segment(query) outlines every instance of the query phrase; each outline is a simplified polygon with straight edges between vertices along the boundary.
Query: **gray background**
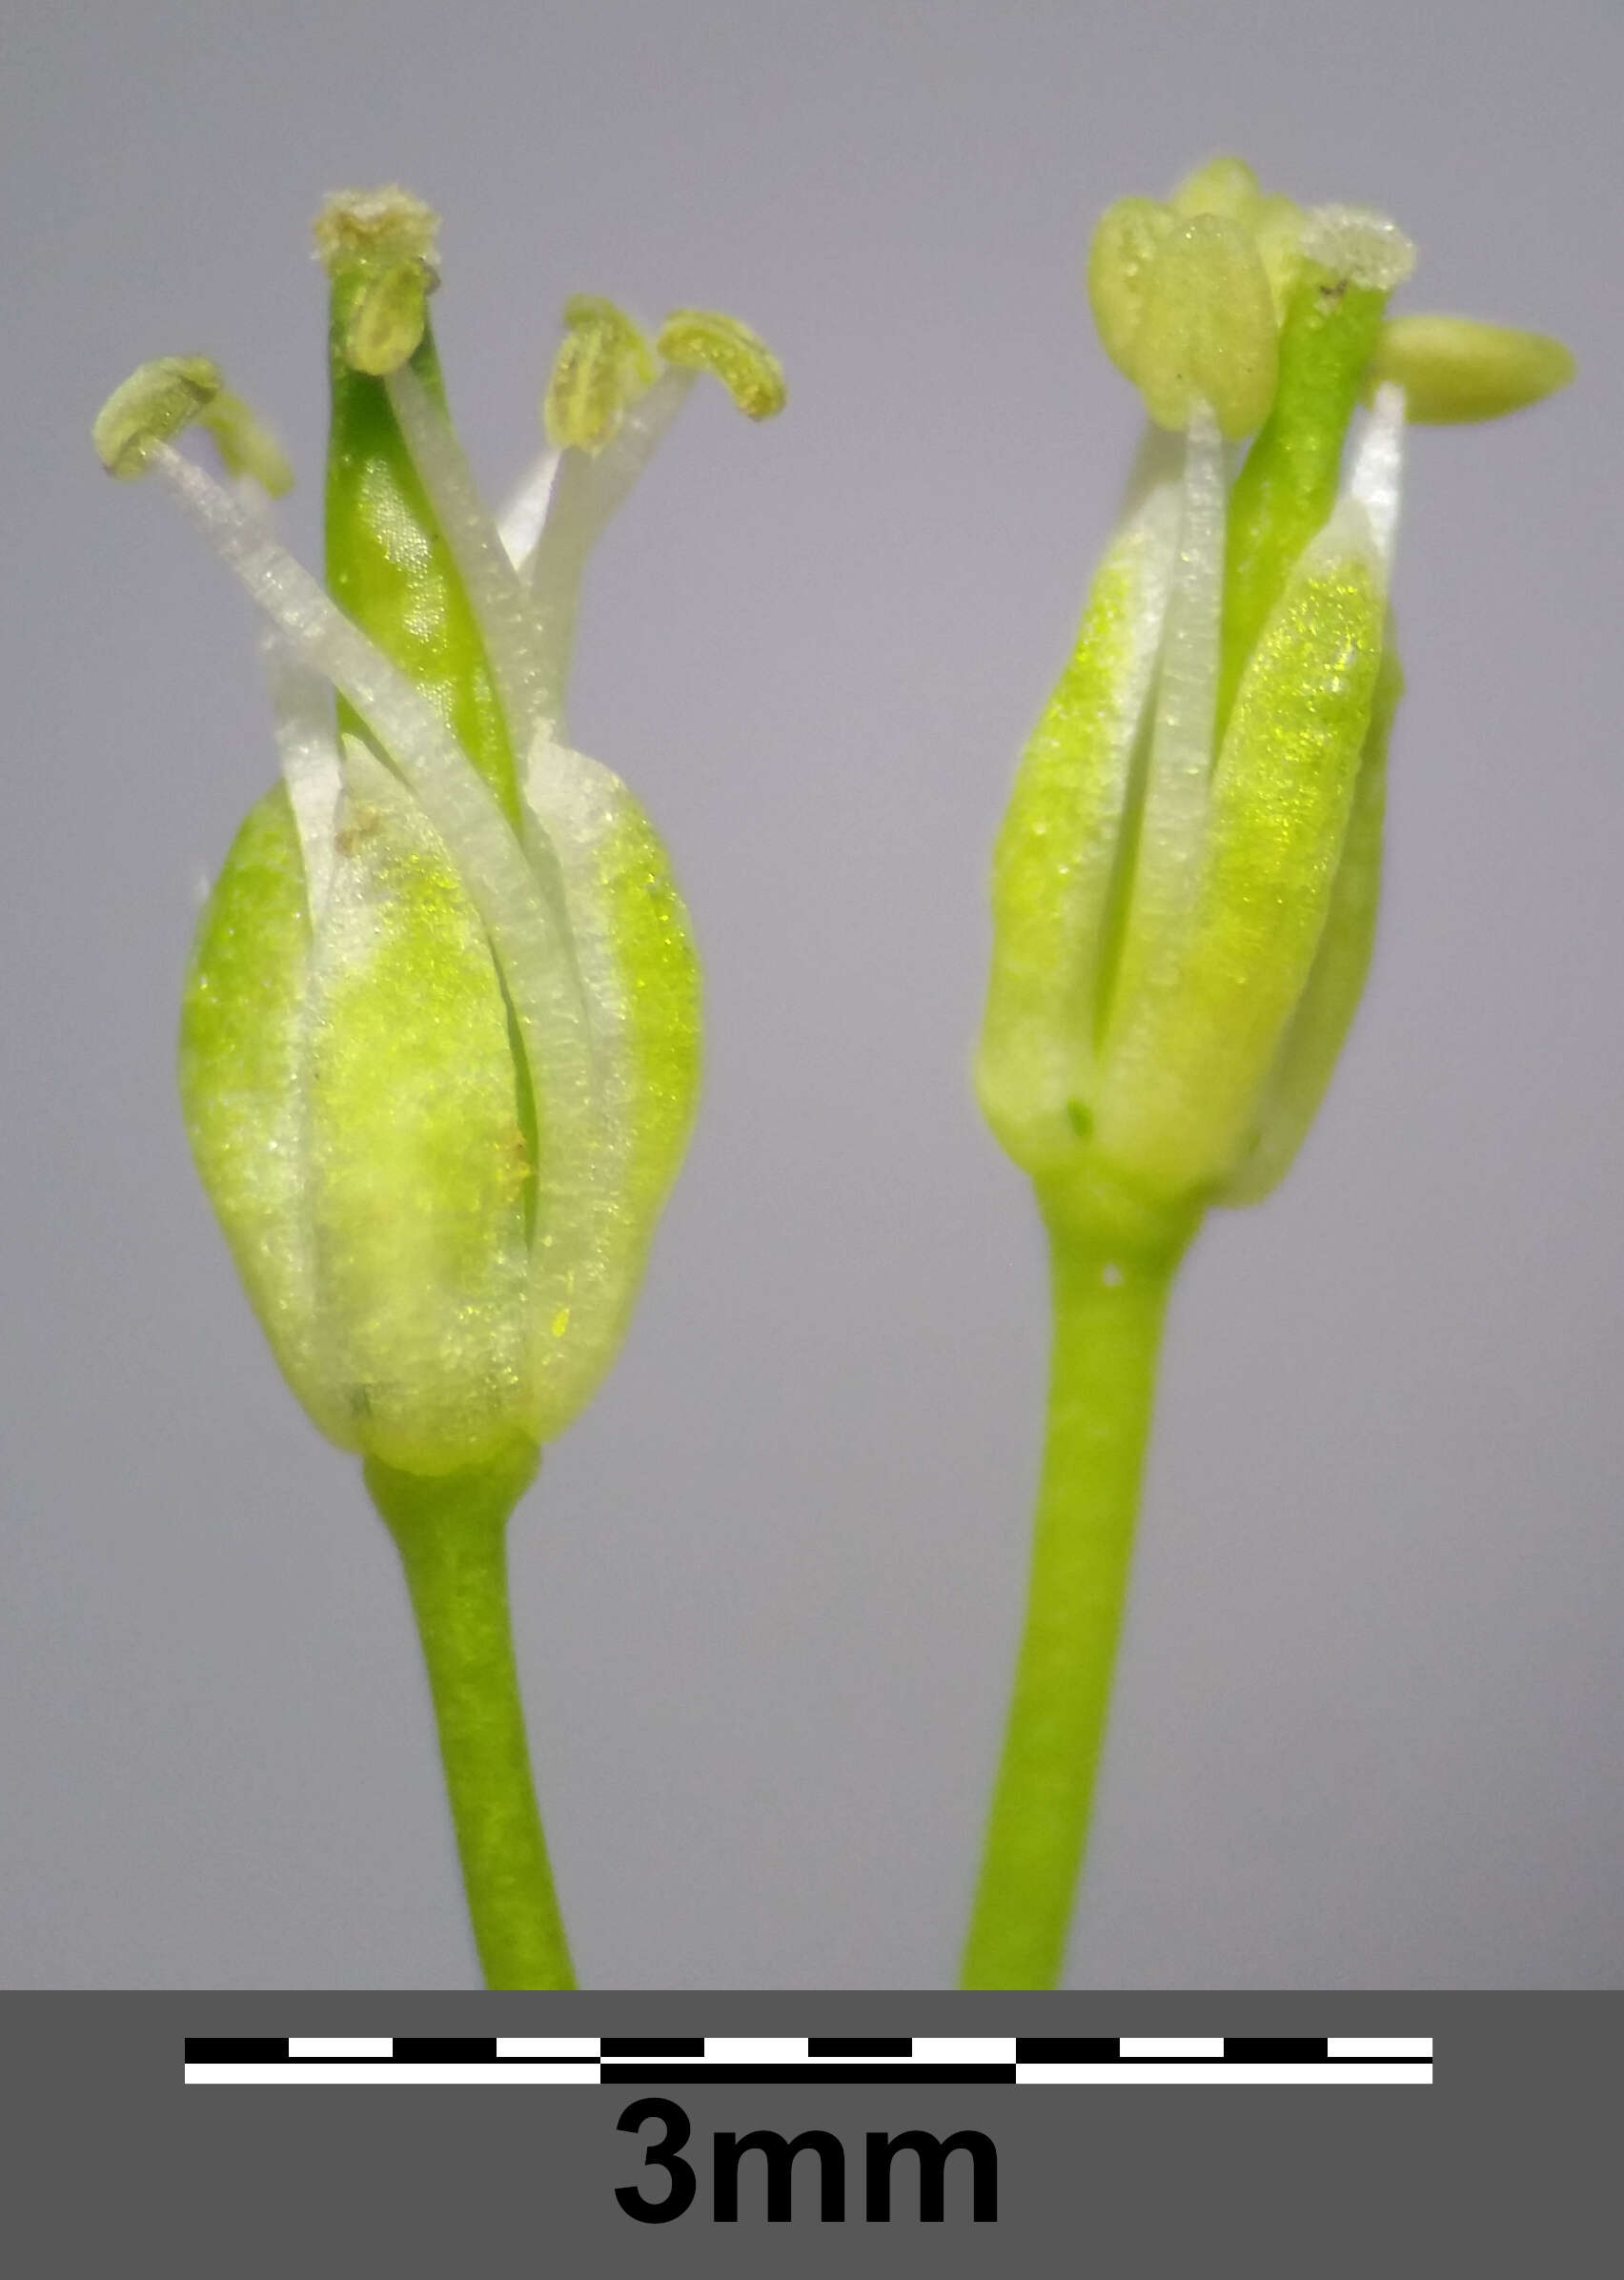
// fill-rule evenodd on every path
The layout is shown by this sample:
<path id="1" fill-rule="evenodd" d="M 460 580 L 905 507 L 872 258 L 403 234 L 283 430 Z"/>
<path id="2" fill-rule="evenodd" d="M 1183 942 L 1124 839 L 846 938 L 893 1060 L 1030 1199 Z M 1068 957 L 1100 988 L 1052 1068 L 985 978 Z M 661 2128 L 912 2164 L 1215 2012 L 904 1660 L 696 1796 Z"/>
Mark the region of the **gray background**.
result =
<path id="1" fill-rule="evenodd" d="M 160 500 L 101 480 L 85 436 L 99 397 L 141 355 L 207 347 L 282 430 L 304 478 L 288 527 L 315 554 L 323 412 L 320 291 L 304 231 L 324 190 L 398 175 L 442 208 L 446 282 L 436 312 L 461 431 L 494 489 L 518 469 L 567 291 L 736 307 L 784 354 L 792 408 L 761 432 L 698 401 L 603 550 L 589 588 L 574 714 L 579 739 L 639 786 L 667 834 L 708 962 L 710 1060 L 704 1112 L 623 1359 L 515 1525 L 515 1607 L 544 1805 L 584 1981 L 600 1985 L 906 1986 L 951 1977 L 1011 1658 L 1036 1458 L 1045 1334 L 1040 1249 L 1025 1186 L 981 1128 L 964 1079 L 986 954 L 984 872 L 1015 752 L 1058 666 L 1132 445 L 1136 407 L 1091 340 L 1078 269 L 1096 210 L 1228 146 L 1296 194 L 1382 203 L 1423 247 L 1408 306 L 1457 307 L 1564 332 L 1585 369 L 1571 396 L 1502 427 L 1415 437 L 1397 597 L 1411 683 L 1396 740 L 1389 886 L 1377 968 L 1354 1039 L 1306 1157 L 1275 1201 L 1208 1226 L 1177 1296 L 1113 1733 L 1069 1977 L 1079 1986 L 1616 1985 L 1624 1872 L 1620 1112 L 1618 142 L 1624 20 L 1614 7 L 930 5 L 54 7 L 14 0 L 4 40 L 6 567 L 4 1572 L 0 1579 L 0 1983 L 16 1986 L 456 1986 L 473 1971 L 404 1596 L 351 1464 L 316 1439 L 275 1377 L 191 1172 L 172 1092 L 174 1004 L 196 887 L 274 767 L 245 606 Z"/>

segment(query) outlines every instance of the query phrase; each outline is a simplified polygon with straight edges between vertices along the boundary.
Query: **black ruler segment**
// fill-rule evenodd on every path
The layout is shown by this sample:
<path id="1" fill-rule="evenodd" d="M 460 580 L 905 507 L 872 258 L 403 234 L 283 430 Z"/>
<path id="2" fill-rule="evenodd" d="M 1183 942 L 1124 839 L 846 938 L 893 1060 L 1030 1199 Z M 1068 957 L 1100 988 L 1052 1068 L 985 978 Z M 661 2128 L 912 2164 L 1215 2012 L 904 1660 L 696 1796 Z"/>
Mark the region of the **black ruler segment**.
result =
<path id="1" fill-rule="evenodd" d="M 1282 2038 L 1224 2038 L 1225 2061 L 1262 2063 L 1307 2063 L 1325 2062 L 1329 2056 L 1328 2039 Z"/>

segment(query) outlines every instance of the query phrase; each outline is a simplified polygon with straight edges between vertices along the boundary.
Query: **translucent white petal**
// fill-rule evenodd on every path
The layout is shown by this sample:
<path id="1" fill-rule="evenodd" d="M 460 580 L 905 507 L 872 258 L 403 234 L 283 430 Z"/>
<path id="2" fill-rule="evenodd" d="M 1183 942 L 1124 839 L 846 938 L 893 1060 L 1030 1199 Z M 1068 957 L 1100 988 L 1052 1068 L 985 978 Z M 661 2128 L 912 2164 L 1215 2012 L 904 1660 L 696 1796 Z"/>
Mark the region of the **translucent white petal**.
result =
<path id="1" fill-rule="evenodd" d="M 1404 390 L 1389 381 L 1378 388 L 1357 451 L 1348 483 L 1348 493 L 1365 511 L 1385 575 L 1391 575 L 1402 493 L 1404 433 L 1406 413 Z"/>
<path id="2" fill-rule="evenodd" d="M 507 500 L 497 520 L 499 539 L 511 561 L 521 574 L 527 574 L 528 562 L 539 536 L 561 457 L 558 451 L 549 448 L 537 458 Z"/>
<path id="3" fill-rule="evenodd" d="M 1185 448 L 1177 552 L 1162 640 L 1151 739 L 1125 934 L 1113 1002 L 1124 1019 L 1139 996 L 1169 971 L 1200 882 L 1212 758 L 1220 648 L 1226 512 L 1225 451 L 1216 420 L 1205 405 L 1197 405 Z"/>
<path id="4" fill-rule="evenodd" d="M 304 865 L 307 906 L 313 932 L 318 929 L 331 888 L 336 812 L 341 789 L 341 766 L 332 687 L 326 678 L 302 662 L 281 634 L 268 627 L 261 639 L 261 652 L 272 701 L 278 755 L 296 824 Z"/>

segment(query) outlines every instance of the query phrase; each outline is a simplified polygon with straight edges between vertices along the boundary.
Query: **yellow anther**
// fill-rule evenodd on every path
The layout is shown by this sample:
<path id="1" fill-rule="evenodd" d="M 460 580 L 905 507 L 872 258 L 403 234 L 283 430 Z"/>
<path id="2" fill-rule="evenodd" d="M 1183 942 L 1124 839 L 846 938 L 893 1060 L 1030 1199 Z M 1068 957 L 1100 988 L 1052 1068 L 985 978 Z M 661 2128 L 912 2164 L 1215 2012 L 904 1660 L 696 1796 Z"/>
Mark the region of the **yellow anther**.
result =
<path id="1" fill-rule="evenodd" d="M 1159 251 L 1171 233 L 1175 222 L 1169 209 L 1145 197 L 1124 196 L 1107 208 L 1097 225 L 1089 250 L 1086 282 L 1090 306 L 1103 346 L 1113 362 L 1128 378 L 1135 378 L 1134 347 L 1143 315 L 1150 273 Z"/>
<path id="2" fill-rule="evenodd" d="M 250 476 L 271 497 L 280 497 L 293 487 L 294 474 L 275 437 L 240 397 L 223 389 L 199 413 L 200 421 L 210 434 L 228 474 Z"/>
<path id="3" fill-rule="evenodd" d="M 333 193 L 324 203 L 313 225 L 317 255 L 331 275 L 353 264 L 387 264 L 406 258 L 436 265 L 438 217 L 432 208 L 399 186 L 391 184 L 370 191 L 344 191 Z"/>
<path id="4" fill-rule="evenodd" d="M 439 281 L 432 266 L 420 255 L 405 254 L 369 267 L 346 319 L 342 347 L 345 362 L 357 373 L 384 377 L 406 362 L 421 342 L 427 324 L 427 297 Z"/>
<path id="5" fill-rule="evenodd" d="M 1168 202 L 1174 216 L 1183 221 L 1200 214 L 1215 214 L 1249 227 L 1262 201 L 1260 187 L 1250 167 L 1236 155 L 1218 155 L 1191 172 L 1174 191 Z"/>
<path id="6" fill-rule="evenodd" d="M 658 368 L 642 330 L 615 304 L 600 296 L 579 295 L 567 301 L 563 316 L 566 328 L 543 401 L 543 419 L 553 444 L 596 452 L 613 437 L 626 410 L 650 384 Z"/>
<path id="7" fill-rule="evenodd" d="M 1298 205 L 1284 193 L 1271 193 L 1263 198 L 1247 222 L 1269 281 L 1278 321 L 1283 319 L 1288 301 L 1302 262 L 1302 237 L 1305 216 Z"/>
<path id="8" fill-rule="evenodd" d="M 1415 421 L 1438 423 L 1468 422 L 1495 417 L 1533 403 L 1571 382 L 1576 369 L 1572 353 L 1557 338 L 1451 315 L 1413 315 L 1395 319 L 1383 326 L 1367 382 L 1370 392 L 1381 380 L 1394 381 L 1405 390 L 1407 416 Z"/>
<path id="9" fill-rule="evenodd" d="M 92 425 L 92 441 L 103 465 L 114 476 L 127 480 L 142 475 L 152 445 L 174 436 L 204 413 L 222 388 L 220 371 L 211 360 L 200 356 L 167 356 L 144 362 L 106 400 Z"/>
<path id="10" fill-rule="evenodd" d="M 759 421 L 782 411 L 787 397 L 782 364 L 759 336 L 740 320 L 720 312 L 682 308 L 670 314 L 661 328 L 657 344 L 660 355 L 673 365 L 709 372 L 723 384 L 741 412 Z"/>
<path id="11" fill-rule="evenodd" d="M 1133 373 L 1152 420 L 1174 431 L 1187 427 L 1197 399 L 1208 403 L 1225 437 L 1239 438 L 1261 424 L 1272 402 L 1277 377 L 1277 336 L 1273 300 L 1260 256 L 1248 234 L 1239 225 L 1216 215 L 1203 214 L 1174 226 L 1150 268 L 1141 322 L 1132 346 Z"/>

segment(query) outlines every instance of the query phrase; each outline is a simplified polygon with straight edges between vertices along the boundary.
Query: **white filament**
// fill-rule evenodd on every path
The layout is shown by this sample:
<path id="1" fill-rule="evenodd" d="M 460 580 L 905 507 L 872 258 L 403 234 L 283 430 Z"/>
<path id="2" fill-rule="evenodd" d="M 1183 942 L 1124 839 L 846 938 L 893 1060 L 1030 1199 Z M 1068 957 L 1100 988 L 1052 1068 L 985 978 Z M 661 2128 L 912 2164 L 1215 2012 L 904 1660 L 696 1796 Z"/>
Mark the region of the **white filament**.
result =
<path id="1" fill-rule="evenodd" d="M 1348 492 L 1366 511 L 1385 578 L 1391 575 L 1401 501 L 1406 398 L 1402 387 L 1386 381 L 1377 390 L 1348 482 Z"/>
<path id="2" fill-rule="evenodd" d="M 531 599 L 475 485 L 463 453 L 441 411 L 408 364 L 389 375 L 384 383 L 406 446 L 444 535 L 478 622 L 516 756 L 526 751 L 539 718 L 545 669 Z"/>
<path id="3" fill-rule="evenodd" d="M 632 489 L 689 394 L 698 376 L 692 371 L 668 366 L 627 412 L 612 439 L 594 456 L 570 447 L 563 452 L 550 490 L 541 528 L 528 560 L 527 572 L 539 627 L 543 672 L 541 710 L 560 741 L 565 736 L 564 712 L 581 577 L 590 549 Z"/>
<path id="4" fill-rule="evenodd" d="M 261 651 L 272 702 L 278 756 L 298 835 L 305 873 L 308 918 L 313 933 L 319 927 L 331 889 L 335 854 L 334 837 L 342 780 L 331 686 L 325 678 L 303 662 L 279 632 L 268 626 L 261 637 Z"/>

